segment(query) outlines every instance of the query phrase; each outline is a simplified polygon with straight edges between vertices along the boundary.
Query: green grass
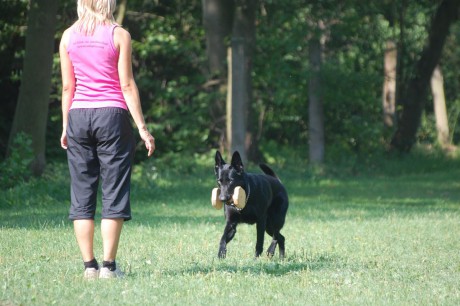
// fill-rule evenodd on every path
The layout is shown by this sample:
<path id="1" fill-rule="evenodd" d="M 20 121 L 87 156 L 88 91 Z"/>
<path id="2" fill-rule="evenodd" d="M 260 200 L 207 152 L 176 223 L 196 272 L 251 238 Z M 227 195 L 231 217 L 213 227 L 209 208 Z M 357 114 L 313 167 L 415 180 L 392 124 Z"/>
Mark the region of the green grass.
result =
<path id="1" fill-rule="evenodd" d="M 240 225 L 234 240 L 228 245 L 227 260 L 217 260 L 218 243 L 224 227 L 223 212 L 214 210 L 210 203 L 210 192 L 214 185 L 212 156 L 179 162 L 172 170 L 163 162 L 154 160 L 137 168 L 133 175 L 133 220 L 127 223 L 123 231 L 118 257 L 119 265 L 128 273 L 124 280 L 88 282 L 82 279 L 82 264 L 71 224 L 67 219 L 68 205 L 68 173 L 65 164 L 54 164 L 43 178 L 0 192 L 0 305 L 123 305 L 328 305 L 332 304 L 365 305 L 459 305 L 460 298 L 460 169 L 458 160 L 403 159 L 367 164 L 356 176 L 356 164 L 351 171 L 337 169 L 321 176 L 311 174 L 302 163 L 273 160 L 284 167 L 274 167 L 287 187 L 290 195 L 290 208 L 283 233 L 286 238 L 287 256 L 285 260 L 261 258 L 254 260 L 255 226 Z M 96 256 L 101 261 L 101 239 L 96 235 Z"/>

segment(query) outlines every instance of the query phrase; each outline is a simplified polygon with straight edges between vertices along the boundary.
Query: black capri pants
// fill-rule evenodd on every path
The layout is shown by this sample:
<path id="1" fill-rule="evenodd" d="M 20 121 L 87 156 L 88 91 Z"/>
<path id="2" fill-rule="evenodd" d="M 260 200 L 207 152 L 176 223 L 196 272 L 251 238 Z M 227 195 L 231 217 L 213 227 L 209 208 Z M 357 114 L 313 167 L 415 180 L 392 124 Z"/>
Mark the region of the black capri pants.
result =
<path id="1" fill-rule="evenodd" d="M 132 163 L 135 146 L 135 141 L 128 111 L 121 108 L 114 107 L 110 108 L 70 109 L 68 116 L 68 126 L 66 131 L 68 144 L 67 153 L 69 169 L 71 180 L 71 205 L 69 215 L 69 220 L 91 219 L 95 217 L 99 179 L 101 180 L 102 200 L 101 218 L 121 218 L 126 221 L 131 219 L 130 194 L 130 184 Z"/>

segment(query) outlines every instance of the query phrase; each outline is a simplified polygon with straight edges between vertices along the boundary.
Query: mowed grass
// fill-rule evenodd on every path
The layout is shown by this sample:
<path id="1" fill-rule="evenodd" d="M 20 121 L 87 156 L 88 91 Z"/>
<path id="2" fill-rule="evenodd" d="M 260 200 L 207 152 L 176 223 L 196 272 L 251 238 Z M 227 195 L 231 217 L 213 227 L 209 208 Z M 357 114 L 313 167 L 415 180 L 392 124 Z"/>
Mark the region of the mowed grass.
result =
<path id="1" fill-rule="evenodd" d="M 374 170 L 355 175 L 341 173 L 331 176 L 314 176 L 297 163 L 279 163 L 283 166 L 272 165 L 287 187 L 290 197 L 290 207 L 283 233 L 286 238 L 287 255 L 285 259 L 254 258 L 255 226 L 240 225 L 234 239 L 229 246 L 226 260 L 217 260 L 218 243 L 224 228 L 223 212 L 211 208 L 210 193 L 215 184 L 213 176 L 213 158 L 208 156 L 177 165 L 172 169 L 154 160 L 137 168 L 133 176 L 133 191 L 132 196 L 133 220 L 126 223 L 122 235 L 118 257 L 119 266 L 128 273 L 125 279 L 88 281 L 83 280 L 83 267 L 71 224 L 67 219 L 69 202 L 66 164 L 54 164 L 43 178 L 0 193 L 0 305 L 290 305 L 375 305 L 460 305 L 460 169 L 458 161 L 431 162 L 431 167 L 406 160 L 386 163 Z M 102 261 L 101 239 L 97 232 L 95 250 L 98 260 Z M 271 237 L 266 236 L 265 249 Z M 260 172 L 254 167 L 248 167 L 254 172 Z"/>

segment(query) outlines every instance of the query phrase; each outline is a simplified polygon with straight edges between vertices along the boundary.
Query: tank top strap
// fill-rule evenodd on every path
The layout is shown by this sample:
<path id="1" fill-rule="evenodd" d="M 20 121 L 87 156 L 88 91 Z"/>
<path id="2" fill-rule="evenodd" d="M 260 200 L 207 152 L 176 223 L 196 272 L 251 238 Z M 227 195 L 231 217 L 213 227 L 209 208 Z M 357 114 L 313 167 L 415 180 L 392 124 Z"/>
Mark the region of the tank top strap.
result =
<path id="1" fill-rule="evenodd" d="M 118 51 L 115 45 L 114 36 L 115 27 L 116 28 L 120 26 L 117 24 L 112 24 L 109 28 L 108 33 L 110 38 L 108 39 L 114 52 L 118 53 Z"/>

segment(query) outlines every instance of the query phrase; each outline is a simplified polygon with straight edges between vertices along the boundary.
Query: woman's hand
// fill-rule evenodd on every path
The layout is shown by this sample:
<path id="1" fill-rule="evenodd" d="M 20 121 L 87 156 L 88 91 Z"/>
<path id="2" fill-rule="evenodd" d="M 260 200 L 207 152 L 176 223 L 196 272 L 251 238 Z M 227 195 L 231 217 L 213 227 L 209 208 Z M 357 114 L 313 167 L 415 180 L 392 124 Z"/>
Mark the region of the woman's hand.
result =
<path id="1" fill-rule="evenodd" d="M 60 139 L 61 146 L 63 149 L 67 149 L 68 146 L 67 141 L 66 131 L 64 128 Z"/>
<path id="2" fill-rule="evenodd" d="M 148 128 L 141 128 L 143 129 L 139 129 L 139 133 L 142 140 L 144 141 L 146 149 L 147 149 L 148 153 L 148 157 L 149 157 L 154 153 L 155 149 L 155 140 L 153 136 L 151 135 L 147 129 Z"/>

